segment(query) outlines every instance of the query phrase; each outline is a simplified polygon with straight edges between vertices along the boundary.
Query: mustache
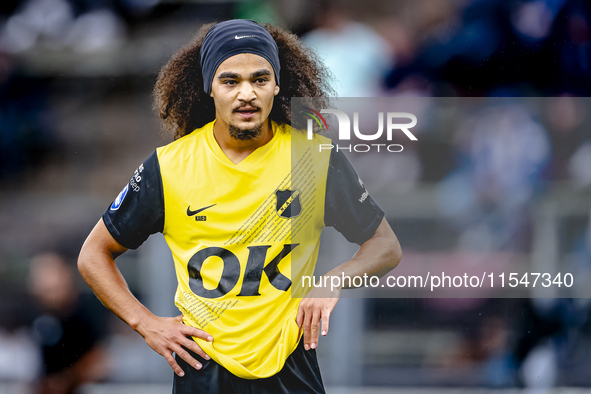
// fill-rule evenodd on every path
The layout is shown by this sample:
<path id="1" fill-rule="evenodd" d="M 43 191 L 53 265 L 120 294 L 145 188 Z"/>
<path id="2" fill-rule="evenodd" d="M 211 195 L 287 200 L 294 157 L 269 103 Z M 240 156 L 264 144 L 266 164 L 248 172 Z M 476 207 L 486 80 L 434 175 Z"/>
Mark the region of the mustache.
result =
<path id="1" fill-rule="evenodd" d="M 235 112 L 245 109 L 251 110 L 255 111 L 260 109 L 258 106 L 254 105 L 241 105 L 236 107 L 232 110 Z"/>

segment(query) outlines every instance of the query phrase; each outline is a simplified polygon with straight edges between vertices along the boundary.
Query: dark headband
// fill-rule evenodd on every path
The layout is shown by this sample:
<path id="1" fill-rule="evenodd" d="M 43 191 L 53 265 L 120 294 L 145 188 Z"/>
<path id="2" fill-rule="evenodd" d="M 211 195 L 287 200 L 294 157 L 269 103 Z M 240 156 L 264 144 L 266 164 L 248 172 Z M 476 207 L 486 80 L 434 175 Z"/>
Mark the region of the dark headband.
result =
<path id="1" fill-rule="evenodd" d="M 200 59 L 200 63 L 202 70 L 204 85 L 204 89 L 207 94 L 211 94 L 211 88 L 214 75 L 218 67 L 223 61 L 232 56 L 243 53 L 252 53 L 260 56 L 266 59 L 271 65 L 274 71 L 276 83 L 279 85 L 279 74 L 280 68 L 277 44 L 269 32 L 259 24 L 251 20 L 234 19 L 217 24 L 211 28 L 205 37 L 201 48 Z"/>

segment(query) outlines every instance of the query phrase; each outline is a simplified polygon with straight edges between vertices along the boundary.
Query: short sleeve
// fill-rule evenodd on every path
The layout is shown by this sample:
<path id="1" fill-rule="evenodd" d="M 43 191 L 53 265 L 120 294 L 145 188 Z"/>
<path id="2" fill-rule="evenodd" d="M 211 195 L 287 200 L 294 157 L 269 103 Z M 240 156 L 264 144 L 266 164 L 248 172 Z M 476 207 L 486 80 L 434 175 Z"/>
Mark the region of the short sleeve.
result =
<path id="1" fill-rule="evenodd" d="M 359 244 L 363 243 L 372 237 L 384 217 L 384 213 L 370 196 L 361 180 L 347 159 L 342 152 L 331 151 L 327 178 L 325 202 L 325 225 L 334 227 L 338 231 L 343 234 L 348 241 Z"/>
<path id="2" fill-rule="evenodd" d="M 123 246 L 130 249 L 136 249 L 152 234 L 163 231 L 164 221 L 164 201 L 161 174 L 157 155 L 155 151 L 134 173 L 126 185 L 102 217 L 107 229 L 116 241 Z"/>

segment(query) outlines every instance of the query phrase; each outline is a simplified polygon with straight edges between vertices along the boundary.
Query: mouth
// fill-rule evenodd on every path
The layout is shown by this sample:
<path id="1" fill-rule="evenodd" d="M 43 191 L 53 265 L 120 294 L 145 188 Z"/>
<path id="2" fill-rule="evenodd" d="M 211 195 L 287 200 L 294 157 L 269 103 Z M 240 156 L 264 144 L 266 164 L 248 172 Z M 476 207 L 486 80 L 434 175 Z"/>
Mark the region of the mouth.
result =
<path id="1" fill-rule="evenodd" d="M 245 118 L 249 118 L 253 117 L 256 113 L 260 111 L 260 109 L 255 107 L 241 107 L 234 111 L 237 113 L 242 117 Z"/>

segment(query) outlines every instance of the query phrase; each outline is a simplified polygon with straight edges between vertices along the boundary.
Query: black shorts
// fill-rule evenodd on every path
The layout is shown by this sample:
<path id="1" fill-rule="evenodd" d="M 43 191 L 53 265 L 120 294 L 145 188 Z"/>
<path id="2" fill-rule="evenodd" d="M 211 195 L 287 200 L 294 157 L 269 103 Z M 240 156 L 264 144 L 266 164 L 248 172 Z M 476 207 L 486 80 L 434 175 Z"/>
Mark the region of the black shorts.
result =
<path id="1" fill-rule="evenodd" d="M 315 350 L 305 350 L 301 340 L 295 351 L 288 357 L 282 370 L 271 377 L 260 379 L 244 379 L 236 376 L 212 360 L 206 360 L 189 350 L 192 356 L 204 366 L 199 370 L 192 367 L 176 355 L 176 361 L 186 374 L 182 378 L 174 374 L 172 394 L 202 393 L 213 394 L 240 394 L 244 393 L 253 394 L 325 394 Z"/>

